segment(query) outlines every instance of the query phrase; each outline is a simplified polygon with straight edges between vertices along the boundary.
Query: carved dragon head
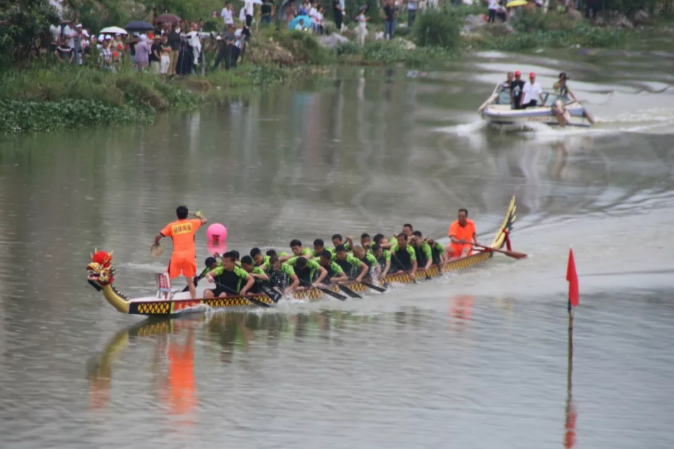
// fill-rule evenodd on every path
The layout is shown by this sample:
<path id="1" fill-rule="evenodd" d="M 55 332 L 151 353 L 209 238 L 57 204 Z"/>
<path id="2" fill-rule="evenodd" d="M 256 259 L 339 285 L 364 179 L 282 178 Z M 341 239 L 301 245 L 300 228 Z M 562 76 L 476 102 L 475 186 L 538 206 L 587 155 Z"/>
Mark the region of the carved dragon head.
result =
<path id="1" fill-rule="evenodd" d="M 88 281 L 93 284 L 95 283 L 101 286 L 111 285 L 114 280 L 114 270 L 111 266 L 112 256 L 115 251 L 108 253 L 105 251 L 101 251 L 95 250 L 95 253 L 91 255 L 92 259 L 91 263 L 89 263 L 87 267 L 88 275 Z"/>

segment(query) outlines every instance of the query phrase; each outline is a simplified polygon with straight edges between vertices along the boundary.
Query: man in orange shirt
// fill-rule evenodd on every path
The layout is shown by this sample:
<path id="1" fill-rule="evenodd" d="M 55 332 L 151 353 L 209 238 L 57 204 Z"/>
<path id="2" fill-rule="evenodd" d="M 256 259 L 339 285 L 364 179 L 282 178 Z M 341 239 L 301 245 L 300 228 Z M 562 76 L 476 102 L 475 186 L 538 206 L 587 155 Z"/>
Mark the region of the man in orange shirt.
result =
<path id="1" fill-rule="evenodd" d="M 197 265 L 196 261 L 195 240 L 195 235 L 197 231 L 203 224 L 207 223 L 207 219 L 199 211 L 194 215 L 198 218 L 188 220 L 188 208 L 185 206 L 180 206 L 175 210 L 178 220 L 168 224 L 155 238 L 155 245 L 164 237 L 172 237 L 174 248 L 168 271 L 170 279 L 178 278 L 181 274 L 186 277 L 187 282 L 192 300 L 196 298 L 196 290 L 193 278 L 196 276 Z"/>
<path id="2" fill-rule="evenodd" d="M 473 244 L 478 245 L 475 226 L 473 221 L 468 218 L 468 210 L 463 208 L 458 210 L 458 219 L 450 225 L 448 235 L 452 242 L 446 248 L 448 258 L 455 258 L 466 257 L 472 253 Z"/>

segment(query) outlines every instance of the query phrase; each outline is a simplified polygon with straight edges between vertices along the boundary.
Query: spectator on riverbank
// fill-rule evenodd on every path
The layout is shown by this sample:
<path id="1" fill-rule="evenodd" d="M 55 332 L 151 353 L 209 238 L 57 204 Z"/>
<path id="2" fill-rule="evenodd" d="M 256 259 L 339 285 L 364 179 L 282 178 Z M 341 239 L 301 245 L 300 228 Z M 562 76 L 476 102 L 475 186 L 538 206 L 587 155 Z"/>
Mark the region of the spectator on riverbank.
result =
<path id="1" fill-rule="evenodd" d="M 262 25 L 271 25 L 273 16 L 275 12 L 275 8 L 273 0 L 263 0 L 263 3 L 261 7 L 261 16 L 260 21 Z"/>
<path id="2" fill-rule="evenodd" d="M 68 45 L 66 40 L 64 39 L 60 45 L 57 48 L 54 53 L 58 61 L 62 63 L 72 63 L 74 59 L 74 50 Z"/>
<path id="3" fill-rule="evenodd" d="M 343 16 L 343 6 L 342 8 L 341 0 L 333 0 L 333 10 L 334 18 L 336 26 L 338 32 L 341 32 Z"/>
<path id="4" fill-rule="evenodd" d="M 504 23 L 507 21 L 507 10 L 505 6 L 505 0 L 500 0 L 497 7 L 496 14 L 496 18 L 500 20 Z"/>
<path id="5" fill-rule="evenodd" d="M 178 59 L 181 42 L 181 38 L 179 33 L 179 29 L 175 29 L 172 25 L 168 25 L 167 29 L 168 35 L 168 41 L 167 41 L 171 48 L 170 60 L 170 64 L 168 74 L 172 76 L 176 75 L 176 67 Z"/>
<path id="6" fill-rule="evenodd" d="M 161 36 L 160 53 L 160 73 L 165 75 L 168 74 L 170 69 L 171 53 L 172 50 L 170 45 L 168 43 L 168 36 L 165 34 Z"/>
<path id="7" fill-rule="evenodd" d="M 231 2 L 227 1 L 221 13 L 221 17 L 223 18 L 224 24 L 224 29 L 227 30 L 230 26 L 234 26 L 233 12 L 233 8 Z"/>
<path id="8" fill-rule="evenodd" d="M 385 0 L 384 6 L 382 11 L 382 15 L 385 21 L 385 25 L 384 38 L 389 40 L 393 39 L 397 20 L 397 7 L 394 0 Z"/>
<path id="9" fill-rule="evenodd" d="M 151 46 L 150 61 L 150 67 L 153 74 L 160 74 L 161 72 L 160 61 L 161 63 L 161 41 L 159 35 L 154 35 L 153 42 Z"/>
<path id="10" fill-rule="evenodd" d="M 358 25 L 356 30 L 357 38 L 359 45 L 364 45 L 365 39 L 368 34 L 367 23 L 368 19 L 366 15 L 367 11 L 367 7 L 362 7 L 359 12 L 357 19 Z"/>
<path id="11" fill-rule="evenodd" d="M 244 6 L 246 21 L 246 26 L 248 27 L 252 26 L 254 13 L 254 4 L 253 0 L 244 0 Z"/>
<path id="12" fill-rule="evenodd" d="M 147 35 L 141 35 L 138 40 L 135 46 L 135 58 L 134 58 L 136 66 L 139 72 L 143 72 L 145 68 L 149 67 L 149 57 L 151 53 L 152 49 L 151 45 L 147 41 Z"/>
<path id="13" fill-rule="evenodd" d="M 103 40 L 102 46 L 100 52 L 100 58 L 101 68 L 111 71 L 113 73 L 117 72 L 113 62 L 113 53 L 111 49 L 111 40 L 108 35 L 108 39 Z"/>
<path id="14" fill-rule="evenodd" d="M 489 0 L 488 13 L 488 23 L 492 23 L 493 24 L 495 22 L 496 14 L 498 7 L 498 0 Z"/>
<path id="15" fill-rule="evenodd" d="M 416 14 L 418 9 L 418 0 L 408 0 L 408 27 L 412 27 L 414 23 Z"/>
<path id="16" fill-rule="evenodd" d="M 222 62 L 224 63 L 225 69 L 229 69 L 231 65 L 231 41 L 229 36 L 224 39 L 219 35 L 216 39 L 218 45 L 216 59 L 212 70 L 216 70 Z"/>

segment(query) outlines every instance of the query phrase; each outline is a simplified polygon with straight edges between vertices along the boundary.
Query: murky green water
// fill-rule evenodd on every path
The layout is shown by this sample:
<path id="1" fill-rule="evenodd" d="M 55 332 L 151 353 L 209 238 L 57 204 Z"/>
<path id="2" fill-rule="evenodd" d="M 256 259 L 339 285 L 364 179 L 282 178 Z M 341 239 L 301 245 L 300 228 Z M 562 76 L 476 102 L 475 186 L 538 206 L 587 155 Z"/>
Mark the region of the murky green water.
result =
<path id="1" fill-rule="evenodd" d="M 673 445 L 674 356 L 669 347 L 674 320 L 671 222 L 674 203 L 674 107 L 670 61 L 651 57 L 522 57 L 486 53 L 444 72 L 410 73 L 401 69 L 344 70 L 325 79 L 282 88 L 189 114 L 164 116 L 148 128 L 76 131 L 54 135 L 24 136 L 0 141 L 0 445 L 13 448 L 76 447 L 284 447 L 669 448 Z M 393 233 L 406 221 L 430 236 L 443 237 L 458 207 L 467 207 L 485 240 L 494 234 L 512 194 L 518 197 L 518 220 L 513 237 L 515 249 L 534 256 L 521 262 L 495 256 L 489 263 L 439 279 L 355 301 L 283 304 L 271 311 L 234 312 L 151 323 L 115 312 L 86 282 L 85 266 L 94 247 L 115 250 L 116 286 L 132 296 L 154 290 L 153 272 L 164 270 L 169 256 L 153 260 L 148 251 L 154 235 L 171 219 L 176 205 L 183 202 L 229 228 L 228 248 L 247 252 L 251 246 L 286 246 L 292 237 L 308 241 L 334 234 Z M 600 123 L 591 130 L 542 130 L 523 136 L 501 134 L 485 128 L 475 112 L 507 70 L 538 71 L 540 83 L 549 85 L 558 71 L 569 71 L 577 97 L 585 98 Z M 576 312 L 571 396 L 568 387 L 565 257 L 572 243 L 581 277 L 581 306 Z M 198 260 L 206 256 L 205 236 L 198 235 Z"/>

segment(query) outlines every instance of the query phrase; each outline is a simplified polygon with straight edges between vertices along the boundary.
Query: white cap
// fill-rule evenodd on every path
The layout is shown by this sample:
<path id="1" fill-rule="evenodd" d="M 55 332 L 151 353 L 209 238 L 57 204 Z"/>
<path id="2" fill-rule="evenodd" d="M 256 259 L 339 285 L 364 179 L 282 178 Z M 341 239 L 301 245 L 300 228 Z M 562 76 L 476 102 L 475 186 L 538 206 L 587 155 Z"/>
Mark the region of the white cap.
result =
<path id="1" fill-rule="evenodd" d="M 216 39 L 217 40 L 222 40 L 222 37 L 221 36 L 217 36 Z"/>
<path id="2" fill-rule="evenodd" d="M 82 24 L 78 24 L 77 23 L 76 28 L 82 28 L 83 27 Z"/>
<path id="3" fill-rule="evenodd" d="M 83 30 L 82 34 L 86 37 L 89 37 L 90 36 L 88 31 L 87 30 Z"/>
<path id="4" fill-rule="evenodd" d="M 102 34 L 98 36 L 98 40 L 101 41 L 103 41 L 105 39 L 105 35 Z"/>
<path id="5" fill-rule="evenodd" d="M 105 38 L 105 40 L 112 40 L 112 37 L 110 35 L 106 35 Z"/>

